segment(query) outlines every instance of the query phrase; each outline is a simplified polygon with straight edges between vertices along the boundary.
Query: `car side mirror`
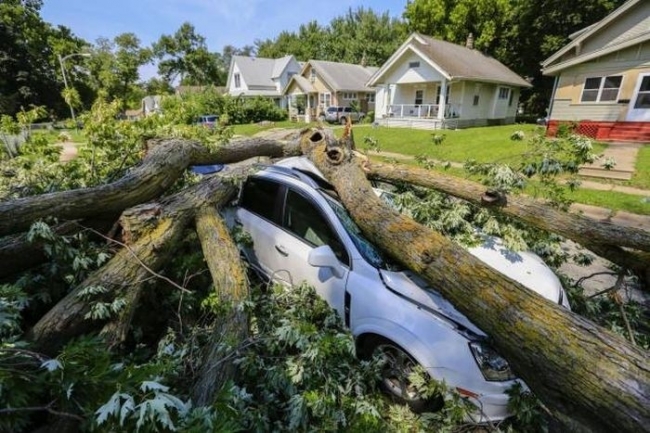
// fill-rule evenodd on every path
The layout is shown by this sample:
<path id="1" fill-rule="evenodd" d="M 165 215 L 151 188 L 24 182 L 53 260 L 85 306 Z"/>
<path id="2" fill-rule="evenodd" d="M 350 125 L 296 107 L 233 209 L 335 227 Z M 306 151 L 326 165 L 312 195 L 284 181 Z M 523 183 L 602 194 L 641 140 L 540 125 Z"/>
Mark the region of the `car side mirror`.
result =
<path id="1" fill-rule="evenodd" d="M 318 247 L 311 250 L 308 256 L 308 263 L 312 266 L 330 268 L 333 275 L 338 278 L 342 278 L 344 275 L 344 269 L 337 258 L 329 245 L 325 245 Z"/>

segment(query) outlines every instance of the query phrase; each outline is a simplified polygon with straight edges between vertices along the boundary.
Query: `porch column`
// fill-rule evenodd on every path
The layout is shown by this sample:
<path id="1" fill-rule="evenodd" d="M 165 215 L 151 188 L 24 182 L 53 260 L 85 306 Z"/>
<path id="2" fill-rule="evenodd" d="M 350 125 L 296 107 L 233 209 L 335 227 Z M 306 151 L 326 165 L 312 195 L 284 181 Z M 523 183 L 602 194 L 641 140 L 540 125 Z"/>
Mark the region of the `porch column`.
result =
<path id="1" fill-rule="evenodd" d="M 437 118 L 440 120 L 444 120 L 445 116 L 446 106 L 446 97 L 447 85 L 447 80 L 443 78 L 441 82 L 440 96 L 438 106 L 438 113 Z"/>
<path id="2" fill-rule="evenodd" d="M 310 103 L 311 99 L 311 95 L 308 93 L 305 94 L 306 98 L 305 121 L 306 123 L 310 123 L 311 121 L 311 105 Z"/>

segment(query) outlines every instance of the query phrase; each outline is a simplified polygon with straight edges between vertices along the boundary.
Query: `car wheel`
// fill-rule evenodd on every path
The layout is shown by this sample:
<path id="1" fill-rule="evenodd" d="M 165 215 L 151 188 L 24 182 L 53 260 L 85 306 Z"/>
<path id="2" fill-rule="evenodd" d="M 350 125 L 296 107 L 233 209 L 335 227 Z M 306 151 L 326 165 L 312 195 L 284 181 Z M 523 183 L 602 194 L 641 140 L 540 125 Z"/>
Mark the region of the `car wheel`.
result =
<path id="1" fill-rule="evenodd" d="M 415 413 L 438 411 L 444 404 L 443 396 L 439 395 L 427 398 L 419 394 L 408 378 L 418 365 L 411 355 L 396 344 L 386 339 L 381 338 L 377 338 L 370 341 L 366 353 L 373 357 L 379 357 L 384 360 L 384 365 L 381 371 L 381 381 L 380 385 L 383 391 L 387 393 L 391 398 L 395 402 L 408 405 Z"/>
<path id="2" fill-rule="evenodd" d="M 340 120 L 340 124 L 343 125 L 347 124 L 347 118 L 345 117 L 341 117 Z"/>

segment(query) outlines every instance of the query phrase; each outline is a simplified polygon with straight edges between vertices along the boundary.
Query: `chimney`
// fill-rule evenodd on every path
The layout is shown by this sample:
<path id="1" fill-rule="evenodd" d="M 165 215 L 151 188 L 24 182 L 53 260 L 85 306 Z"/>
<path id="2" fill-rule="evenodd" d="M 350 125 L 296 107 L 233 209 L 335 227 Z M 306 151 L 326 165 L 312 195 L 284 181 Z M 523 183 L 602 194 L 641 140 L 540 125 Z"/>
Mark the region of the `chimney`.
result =
<path id="1" fill-rule="evenodd" d="M 466 48 L 470 49 L 474 49 L 474 38 L 472 33 L 470 32 L 467 37 L 466 42 Z"/>
<path id="2" fill-rule="evenodd" d="M 362 67 L 366 67 L 367 63 L 366 52 L 364 51 L 361 59 L 360 64 Z"/>

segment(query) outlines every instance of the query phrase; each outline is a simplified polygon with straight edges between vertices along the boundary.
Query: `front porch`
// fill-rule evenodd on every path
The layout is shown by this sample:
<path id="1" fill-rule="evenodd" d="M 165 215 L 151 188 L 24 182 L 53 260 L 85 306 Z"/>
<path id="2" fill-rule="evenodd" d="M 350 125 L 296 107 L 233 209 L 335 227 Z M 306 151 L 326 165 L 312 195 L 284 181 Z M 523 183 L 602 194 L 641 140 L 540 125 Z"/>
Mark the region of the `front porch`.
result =
<path id="1" fill-rule="evenodd" d="M 462 124 L 460 116 L 461 108 L 461 104 L 445 104 L 442 106 L 439 104 L 392 104 L 388 106 L 387 113 L 375 119 L 377 124 L 389 127 L 405 127 L 421 129 L 456 129 Z M 444 113 L 439 113 L 441 109 Z"/>

